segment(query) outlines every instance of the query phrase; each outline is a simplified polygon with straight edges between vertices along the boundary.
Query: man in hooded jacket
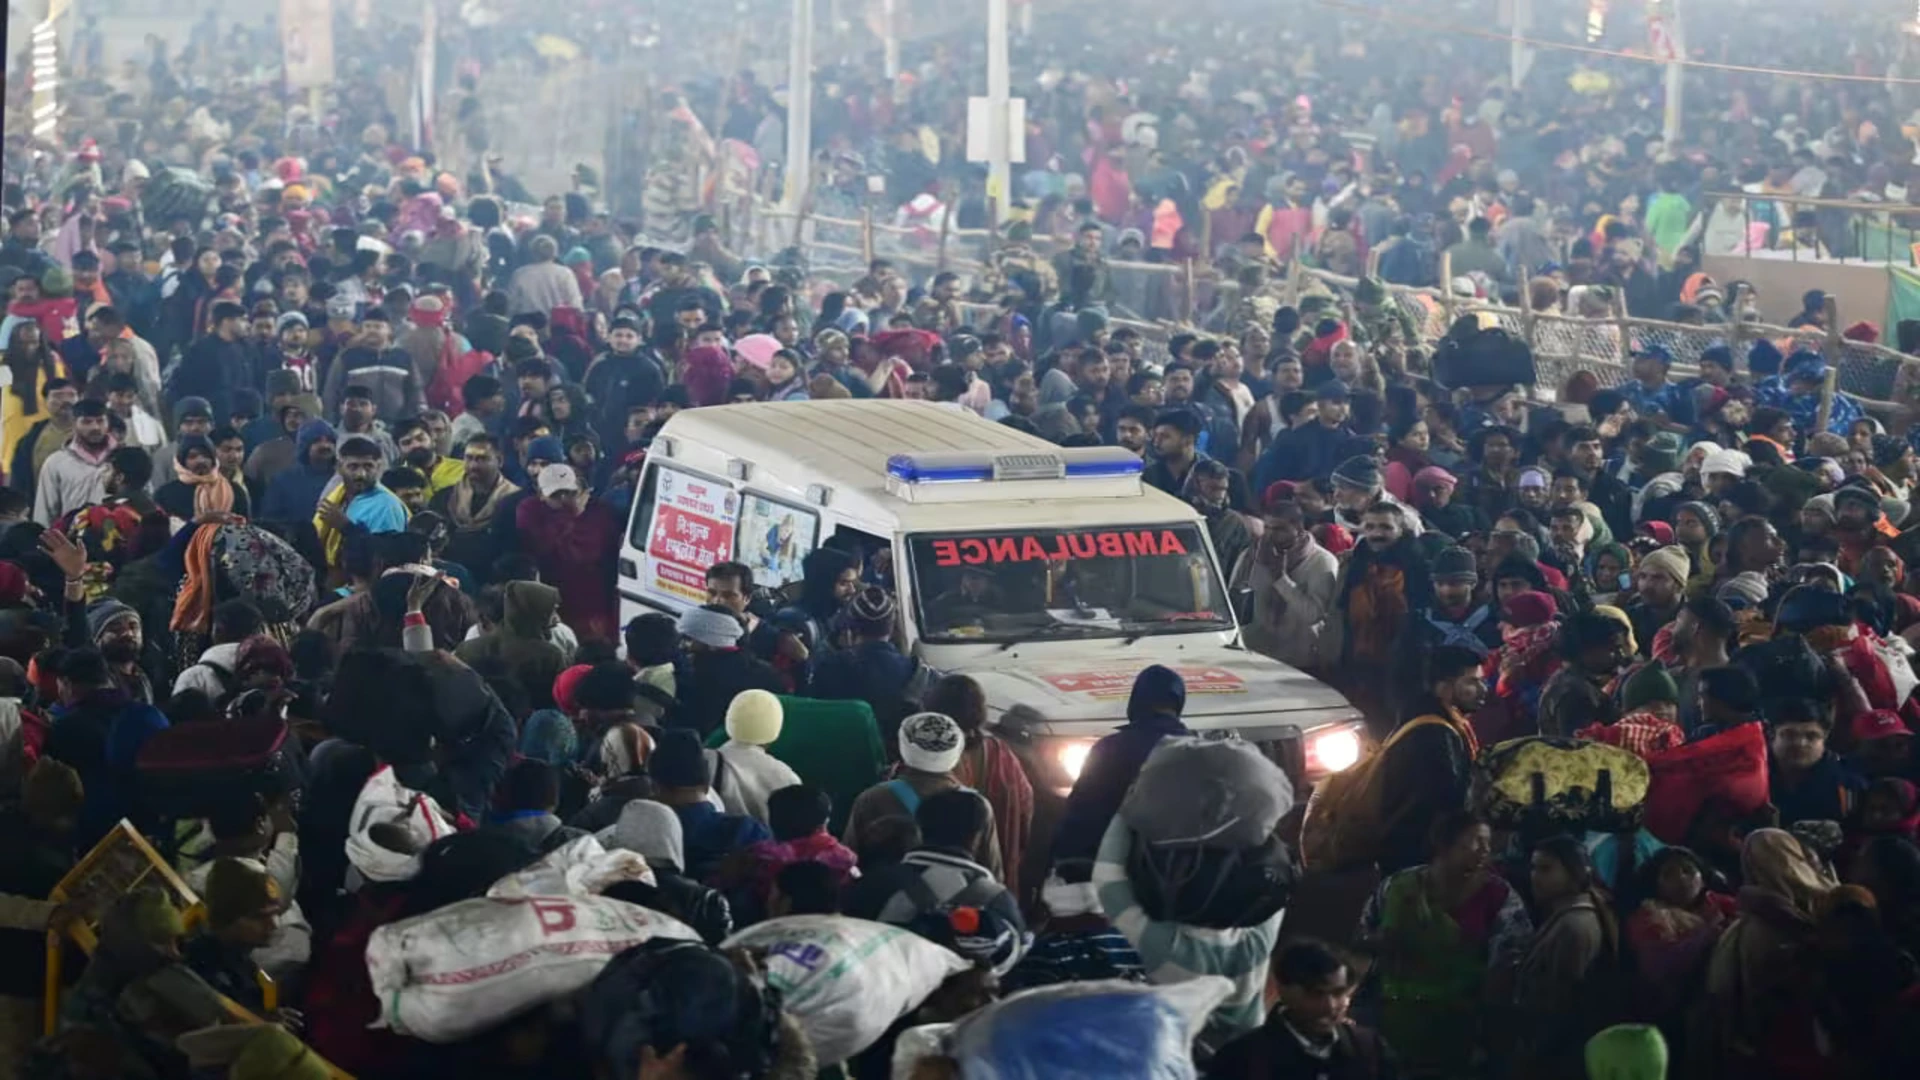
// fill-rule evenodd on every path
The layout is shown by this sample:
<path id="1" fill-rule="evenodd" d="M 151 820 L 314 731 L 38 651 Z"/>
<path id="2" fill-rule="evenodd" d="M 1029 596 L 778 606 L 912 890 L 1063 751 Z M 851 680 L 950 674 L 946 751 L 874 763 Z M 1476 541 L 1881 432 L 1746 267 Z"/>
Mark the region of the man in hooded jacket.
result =
<path id="1" fill-rule="evenodd" d="M 1069 882 L 1089 880 L 1095 854 L 1109 824 L 1144 763 L 1163 738 L 1191 733 L 1180 717 L 1188 696 L 1183 678 L 1170 668 L 1156 664 L 1143 669 L 1134 681 L 1127 708 L 1127 723 L 1095 744 L 1089 752 L 1067 801 L 1052 853 L 1052 863 Z"/>
<path id="2" fill-rule="evenodd" d="M 294 465 L 267 477 L 267 486 L 258 512 L 262 522 L 296 525 L 306 524 L 335 474 L 335 452 L 339 440 L 334 428 L 324 419 L 312 419 L 301 426 L 295 435 Z"/>

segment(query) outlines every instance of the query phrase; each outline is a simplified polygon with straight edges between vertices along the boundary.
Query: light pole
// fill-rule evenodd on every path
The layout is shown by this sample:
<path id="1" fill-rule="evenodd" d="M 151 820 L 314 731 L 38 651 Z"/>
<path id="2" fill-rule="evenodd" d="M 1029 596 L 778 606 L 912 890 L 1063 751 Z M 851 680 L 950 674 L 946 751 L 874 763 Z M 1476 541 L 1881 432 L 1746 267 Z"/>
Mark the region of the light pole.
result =
<path id="1" fill-rule="evenodd" d="M 811 120 L 814 13 L 813 0 L 793 0 L 793 9 L 788 82 L 786 163 L 783 205 L 788 212 L 799 213 L 808 193 L 811 174 Z"/>
<path id="2" fill-rule="evenodd" d="M 995 224 L 1006 215 L 1011 204 L 1009 152 L 1011 133 L 1008 129 L 1010 117 L 1010 85 L 1007 0 L 988 0 L 988 104 L 989 172 L 988 193 L 997 208 Z"/>
<path id="3" fill-rule="evenodd" d="M 1650 43 L 1665 54 L 1663 140 L 1671 152 L 1681 137 L 1686 48 L 1680 0 L 1649 0 Z"/>
<path id="4" fill-rule="evenodd" d="M 1533 62 L 1533 52 L 1526 40 L 1532 26 L 1532 0 L 1511 0 L 1510 23 L 1510 81 L 1512 89 L 1519 90 Z"/>

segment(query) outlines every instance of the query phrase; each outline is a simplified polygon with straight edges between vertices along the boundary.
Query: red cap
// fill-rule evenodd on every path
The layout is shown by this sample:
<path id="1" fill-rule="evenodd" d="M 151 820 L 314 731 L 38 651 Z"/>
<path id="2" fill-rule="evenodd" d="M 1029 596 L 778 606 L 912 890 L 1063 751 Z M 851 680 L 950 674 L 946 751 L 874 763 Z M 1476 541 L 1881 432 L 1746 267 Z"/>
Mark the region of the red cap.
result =
<path id="1" fill-rule="evenodd" d="M 1856 741 L 1863 742 L 1895 736 L 1912 735 L 1912 731 L 1895 711 L 1888 710 L 1875 710 L 1858 715 L 1852 722 L 1851 734 Z"/>
<path id="2" fill-rule="evenodd" d="M 553 687 L 553 697 L 560 711 L 570 716 L 574 714 L 576 710 L 574 695 L 579 683 L 591 669 L 591 665 L 579 664 L 566 669 L 556 677 Z"/>
<path id="3" fill-rule="evenodd" d="M 1671 524 L 1661 521 L 1649 521 L 1640 523 L 1639 528 L 1642 532 L 1651 537 L 1663 545 L 1671 545 L 1674 541 L 1674 531 Z"/>

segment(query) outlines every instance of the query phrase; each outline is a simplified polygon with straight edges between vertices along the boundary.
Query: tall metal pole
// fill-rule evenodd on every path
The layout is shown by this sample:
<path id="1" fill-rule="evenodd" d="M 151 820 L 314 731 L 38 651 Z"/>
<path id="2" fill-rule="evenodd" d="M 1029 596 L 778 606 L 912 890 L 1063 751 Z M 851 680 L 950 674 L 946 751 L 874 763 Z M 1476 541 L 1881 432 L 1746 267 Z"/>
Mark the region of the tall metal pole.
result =
<path id="1" fill-rule="evenodd" d="M 895 80 L 900 72 L 900 56 L 897 26 L 897 0 L 882 0 L 881 9 L 883 26 L 884 72 L 888 80 Z"/>
<path id="2" fill-rule="evenodd" d="M 811 121 L 814 13 L 813 0 L 793 0 L 793 9 L 788 83 L 786 164 L 783 207 L 798 214 L 807 195 L 811 172 Z"/>
<path id="3" fill-rule="evenodd" d="M 989 181 L 988 192 L 998 209 L 997 218 L 1004 220 L 1011 202 L 1010 185 L 1009 146 L 1010 134 L 1007 129 L 1010 104 L 1010 84 L 1007 0 L 988 0 L 988 101 L 990 117 Z"/>
<path id="4" fill-rule="evenodd" d="M 1674 151 L 1682 135 L 1682 103 L 1685 71 L 1683 62 L 1686 56 L 1686 36 L 1684 31 L 1681 0 L 1666 0 L 1671 46 L 1671 54 L 1665 67 L 1664 110 L 1663 139 L 1670 153 Z"/>
<path id="5" fill-rule="evenodd" d="M 1511 0 L 1510 25 L 1510 81 L 1512 89 L 1519 90 L 1531 66 L 1534 52 L 1525 40 L 1532 26 L 1532 0 Z"/>

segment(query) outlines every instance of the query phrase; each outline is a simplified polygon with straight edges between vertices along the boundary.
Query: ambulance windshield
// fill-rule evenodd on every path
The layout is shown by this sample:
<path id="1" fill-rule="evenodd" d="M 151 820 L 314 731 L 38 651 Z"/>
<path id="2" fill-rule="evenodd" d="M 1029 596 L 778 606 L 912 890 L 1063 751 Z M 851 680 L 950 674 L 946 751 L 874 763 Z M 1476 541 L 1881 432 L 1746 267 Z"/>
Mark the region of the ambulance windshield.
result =
<path id="1" fill-rule="evenodd" d="M 1178 524 L 1074 530 L 1044 529 L 913 535 L 907 541 L 922 637 L 933 642 L 1010 642 L 1225 630 L 1233 626 L 1225 592 L 1198 524 Z"/>

